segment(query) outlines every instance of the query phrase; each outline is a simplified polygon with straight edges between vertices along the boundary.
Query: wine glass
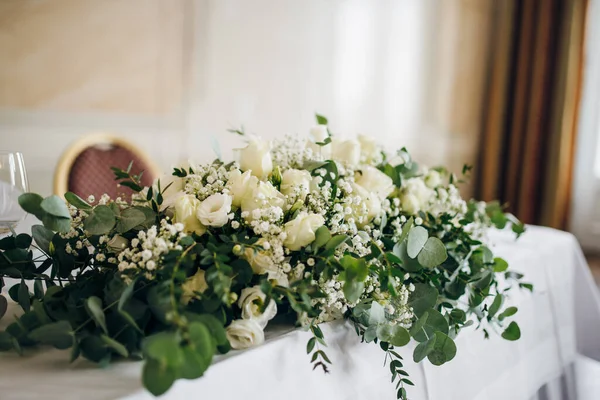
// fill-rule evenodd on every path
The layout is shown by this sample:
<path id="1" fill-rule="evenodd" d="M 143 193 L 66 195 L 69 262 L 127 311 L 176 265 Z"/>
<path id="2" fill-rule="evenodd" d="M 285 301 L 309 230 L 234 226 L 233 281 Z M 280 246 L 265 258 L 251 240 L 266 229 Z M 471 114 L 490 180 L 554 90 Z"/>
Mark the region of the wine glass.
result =
<path id="1" fill-rule="evenodd" d="M 0 234 L 9 232 L 26 216 L 26 212 L 21 208 L 18 202 L 19 196 L 28 191 L 28 184 L 25 166 L 22 154 L 18 152 L 4 152 L 0 151 Z"/>

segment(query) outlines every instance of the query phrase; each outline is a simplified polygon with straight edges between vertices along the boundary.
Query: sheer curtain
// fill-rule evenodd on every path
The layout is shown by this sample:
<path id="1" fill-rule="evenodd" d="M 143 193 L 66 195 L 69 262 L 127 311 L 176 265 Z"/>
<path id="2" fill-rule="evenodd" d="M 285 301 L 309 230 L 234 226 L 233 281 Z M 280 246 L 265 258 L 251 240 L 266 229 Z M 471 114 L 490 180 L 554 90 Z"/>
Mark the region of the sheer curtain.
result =
<path id="1" fill-rule="evenodd" d="M 304 1 L 259 1 L 250 2 L 236 1 L 196 1 L 193 87 L 189 110 L 189 151 L 207 158 L 212 156 L 211 149 L 204 145 L 210 135 L 218 137 L 224 150 L 234 143 L 234 138 L 223 133 L 228 127 L 244 125 L 247 131 L 273 138 L 287 133 L 304 134 L 313 123 L 315 111 L 329 117 L 334 132 L 340 135 L 372 134 L 391 148 L 405 146 L 428 164 L 449 164 L 456 169 L 475 160 L 478 144 L 480 117 L 485 74 L 489 24 L 491 18 L 492 0 L 460 0 L 449 2 L 410 0 L 358 1 L 354 0 Z"/>

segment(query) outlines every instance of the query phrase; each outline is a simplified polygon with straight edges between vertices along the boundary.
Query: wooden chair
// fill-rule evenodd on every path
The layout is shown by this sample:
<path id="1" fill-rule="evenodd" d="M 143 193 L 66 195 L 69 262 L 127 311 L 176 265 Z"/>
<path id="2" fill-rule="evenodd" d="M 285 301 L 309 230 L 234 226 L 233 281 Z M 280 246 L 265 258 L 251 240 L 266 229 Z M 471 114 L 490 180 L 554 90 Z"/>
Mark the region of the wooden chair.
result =
<path id="1" fill-rule="evenodd" d="M 128 141 L 114 135 L 101 133 L 86 135 L 72 144 L 61 157 L 56 169 L 54 179 L 54 193 L 61 196 L 70 191 L 85 199 L 90 195 L 94 195 L 97 200 L 105 193 L 113 199 L 120 196 L 126 199 L 130 198 L 132 192 L 129 188 L 117 186 L 111 167 L 126 169 L 130 162 L 133 161 L 132 174 L 138 174 L 143 170 L 142 183 L 146 186 L 150 186 L 160 173 L 156 165 L 144 152 Z"/>

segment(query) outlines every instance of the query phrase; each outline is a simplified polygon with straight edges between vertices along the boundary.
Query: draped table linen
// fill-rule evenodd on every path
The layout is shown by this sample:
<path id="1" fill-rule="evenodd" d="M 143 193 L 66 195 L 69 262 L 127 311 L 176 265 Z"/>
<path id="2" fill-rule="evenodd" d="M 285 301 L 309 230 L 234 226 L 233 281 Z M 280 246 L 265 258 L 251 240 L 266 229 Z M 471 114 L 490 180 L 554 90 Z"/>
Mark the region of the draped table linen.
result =
<path id="1" fill-rule="evenodd" d="M 546 228 L 531 226 L 518 241 L 509 231 L 490 231 L 489 238 L 495 253 L 509 262 L 510 270 L 525 274 L 524 281 L 534 284 L 534 292 L 516 288 L 510 292 L 504 306 L 516 305 L 520 311 L 513 317 L 521 327 L 521 339 L 514 342 L 506 341 L 489 326 L 490 339 L 485 340 L 482 331 L 475 331 L 472 326 L 462 331 L 456 339 L 457 357 L 439 368 L 426 362 L 416 365 L 412 361 L 414 342 L 399 350 L 415 387 L 406 387 L 411 400 L 521 399 L 528 400 L 591 399 L 600 398 L 600 392 L 593 378 L 600 367 L 600 306 L 600 297 L 578 243 L 571 234 Z M 395 385 L 391 385 L 389 367 L 383 366 L 384 354 L 376 343 L 361 343 L 350 323 L 339 321 L 321 325 L 328 345 L 326 352 L 333 363 L 329 375 L 319 370 L 313 371 L 305 350 L 310 333 L 284 326 L 269 326 L 265 345 L 218 357 L 202 378 L 190 381 L 180 380 L 161 399 L 247 399 L 276 400 L 325 399 L 330 400 L 395 399 Z M 69 352 L 43 348 L 26 351 L 24 358 L 13 353 L 0 353 L 0 399 L 82 399 L 91 400 L 110 399 L 139 400 L 153 398 L 141 385 L 141 362 L 116 362 L 103 370 L 83 359 L 69 365 Z M 4 327 L 19 306 L 11 305 L 9 312 L 0 323 Z"/>

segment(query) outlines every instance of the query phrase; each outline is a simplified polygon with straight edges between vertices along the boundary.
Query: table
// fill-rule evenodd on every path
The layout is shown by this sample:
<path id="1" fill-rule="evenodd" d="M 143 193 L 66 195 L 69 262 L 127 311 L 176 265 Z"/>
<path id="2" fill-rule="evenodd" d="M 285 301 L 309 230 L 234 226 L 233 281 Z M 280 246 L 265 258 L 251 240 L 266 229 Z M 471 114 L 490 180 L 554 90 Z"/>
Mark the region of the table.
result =
<path id="1" fill-rule="evenodd" d="M 496 253 L 508 260 L 512 270 L 525 273 L 525 280 L 535 285 L 535 291 L 515 290 L 507 302 L 520 308 L 517 317 L 523 337 L 517 342 L 508 342 L 493 334 L 489 340 L 484 340 L 482 332 L 470 328 L 462 332 L 456 340 L 458 351 L 456 358 L 444 366 L 436 367 L 428 363 L 412 364 L 412 344 L 402 349 L 401 354 L 406 355 L 406 369 L 417 386 L 409 390 L 409 398 L 440 400 L 596 399 L 600 398 L 600 385 L 593 379 L 600 375 L 600 297 L 578 243 L 571 234 L 541 227 L 531 227 L 517 242 L 509 231 L 491 231 L 490 238 Z M 309 333 L 278 326 L 269 332 L 266 343 L 260 347 L 220 357 L 201 379 L 190 381 L 180 381 L 162 398 L 173 399 L 309 399 L 395 399 L 394 387 L 390 383 L 389 369 L 383 367 L 383 352 L 374 344 L 361 344 L 349 323 L 335 322 L 322 326 L 329 346 L 327 352 L 333 362 L 330 375 L 312 370 L 305 349 Z M 69 365 L 69 353 L 51 349 L 28 351 L 24 357 L 9 353 L 0 353 L 0 399 L 110 399 L 139 400 L 152 398 L 140 385 L 141 362 L 120 362 L 102 370 L 84 359 Z"/>

